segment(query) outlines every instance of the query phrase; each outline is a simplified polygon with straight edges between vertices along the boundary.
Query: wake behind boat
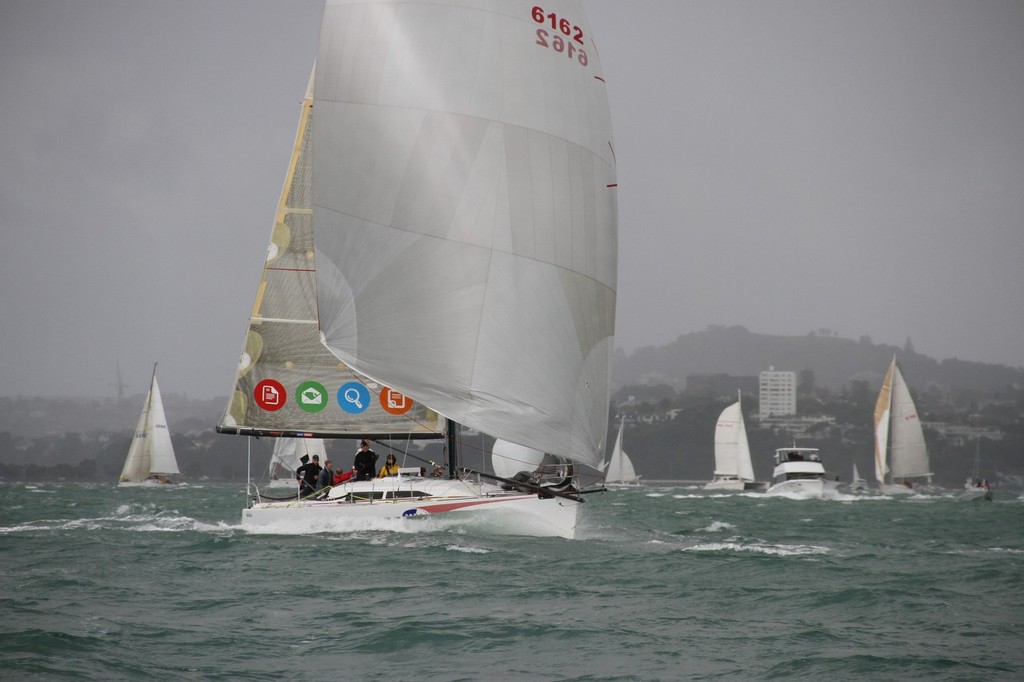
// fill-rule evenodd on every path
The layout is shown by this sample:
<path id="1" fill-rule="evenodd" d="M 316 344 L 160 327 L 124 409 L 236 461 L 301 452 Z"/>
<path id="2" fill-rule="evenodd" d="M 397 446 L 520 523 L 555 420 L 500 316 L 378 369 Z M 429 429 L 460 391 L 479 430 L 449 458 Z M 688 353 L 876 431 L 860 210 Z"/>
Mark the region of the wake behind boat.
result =
<path id="1" fill-rule="evenodd" d="M 175 456 L 160 392 L 156 377 L 156 364 L 154 364 L 150 387 L 119 479 L 118 487 L 147 486 L 161 487 L 180 483 L 180 473 Z"/>
<path id="2" fill-rule="evenodd" d="M 776 449 L 774 459 L 775 465 L 770 486 L 765 495 L 782 495 L 812 498 L 822 498 L 833 497 L 837 492 L 838 482 L 827 480 L 826 473 L 817 448 L 797 447 Z"/>
<path id="3" fill-rule="evenodd" d="M 490 530 L 572 538 L 587 468 L 598 468 L 606 434 L 614 321 L 617 238 L 614 157 L 603 73 L 580 2 L 560 3 L 554 13 L 528 2 L 421 3 L 327 0 L 314 78 L 310 81 L 230 404 L 217 431 L 240 435 L 307 438 L 366 438 L 399 451 L 414 439 L 442 439 L 441 480 L 410 474 L 382 480 L 342 484 L 322 498 L 269 500 L 257 490 L 241 520 L 247 530 L 277 532 L 327 530 L 441 514 L 478 519 Z M 463 427 L 541 452 L 556 462 L 556 471 L 521 470 L 510 479 L 460 465 Z"/>

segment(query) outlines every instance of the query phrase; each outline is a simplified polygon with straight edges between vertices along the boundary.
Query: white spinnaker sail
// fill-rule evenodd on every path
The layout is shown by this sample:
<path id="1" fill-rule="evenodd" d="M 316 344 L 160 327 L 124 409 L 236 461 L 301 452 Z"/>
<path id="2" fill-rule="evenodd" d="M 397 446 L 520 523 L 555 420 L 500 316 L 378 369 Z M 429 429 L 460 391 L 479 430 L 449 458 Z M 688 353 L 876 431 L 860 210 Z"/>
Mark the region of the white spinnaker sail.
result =
<path id="1" fill-rule="evenodd" d="M 894 365 L 892 397 L 891 437 L 892 445 L 890 466 L 893 477 L 904 478 L 908 477 L 931 476 L 925 441 L 920 420 L 907 385 L 898 366 Z"/>
<path id="2" fill-rule="evenodd" d="M 533 472 L 540 466 L 544 457 L 545 452 L 499 439 L 493 444 L 491 461 L 495 475 L 506 478 L 511 478 L 521 471 Z"/>
<path id="3" fill-rule="evenodd" d="M 450 3 L 327 0 L 314 86 L 317 120 L 313 132 L 313 208 L 317 245 L 319 312 L 326 345 L 349 366 L 463 424 L 506 440 L 597 466 L 606 430 L 614 324 L 617 248 L 616 185 L 608 104 L 598 56 L 580 2 L 533 3 L 503 0 Z"/>
<path id="4" fill-rule="evenodd" d="M 748 441 L 742 414 L 741 402 L 737 401 L 724 409 L 717 420 L 715 435 L 715 476 L 735 476 L 745 481 L 755 481 Z"/>
<path id="5" fill-rule="evenodd" d="M 607 471 L 605 473 L 605 480 L 610 483 L 617 482 L 636 482 L 637 476 L 634 467 L 623 447 L 624 418 L 620 423 L 618 433 L 608 465 Z"/>

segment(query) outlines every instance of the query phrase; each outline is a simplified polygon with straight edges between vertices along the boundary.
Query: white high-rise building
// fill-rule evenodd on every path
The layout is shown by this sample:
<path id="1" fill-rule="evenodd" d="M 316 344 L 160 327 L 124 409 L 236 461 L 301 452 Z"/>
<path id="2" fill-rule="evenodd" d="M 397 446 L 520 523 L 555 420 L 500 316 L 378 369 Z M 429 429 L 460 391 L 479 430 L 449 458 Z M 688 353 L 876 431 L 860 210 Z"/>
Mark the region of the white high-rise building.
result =
<path id="1" fill-rule="evenodd" d="M 791 371 L 775 371 L 773 366 L 769 370 L 760 372 L 759 379 L 759 415 L 760 419 L 797 414 L 796 404 L 797 382 L 796 373 Z"/>

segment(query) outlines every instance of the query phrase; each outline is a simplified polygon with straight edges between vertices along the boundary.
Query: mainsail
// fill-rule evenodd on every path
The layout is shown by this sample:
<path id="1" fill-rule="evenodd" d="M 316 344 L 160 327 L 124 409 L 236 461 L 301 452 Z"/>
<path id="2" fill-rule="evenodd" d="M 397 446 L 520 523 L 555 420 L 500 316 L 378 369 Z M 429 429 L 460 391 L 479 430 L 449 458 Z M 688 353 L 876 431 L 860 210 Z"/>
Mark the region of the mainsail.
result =
<path id="1" fill-rule="evenodd" d="M 154 366 L 151 383 L 119 480 L 126 483 L 144 481 L 152 476 L 172 476 L 180 473 L 175 456 L 156 375 L 156 364 Z"/>
<path id="2" fill-rule="evenodd" d="M 313 123 L 312 76 L 302 106 L 299 126 L 252 312 L 232 396 L 217 431 L 234 434 L 313 437 L 376 436 L 441 436 L 444 422 L 432 411 L 357 375 L 322 345 L 317 310 L 316 260 L 311 203 L 311 130 Z"/>
<path id="3" fill-rule="evenodd" d="M 323 341 L 346 366 L 458 422 L 501 439 L 595 466 L 600 462 L 607 422 L 614 323 L 617 247 L 616 184 L 608 102 L 597 52 L 579 1 L 544 5 L 507 1 L 446 3 L 326 0 L 314 89 L 316 121 L 312 128 L 312 214 L 316 228 L 317 294 Z"/>
<path id="4" fill-rule="evenodd" d="M 745 482 L 755 480 L 742 410 L 741 401 L 739 400 L 724 409 L 717 420 L 714 443 L 715 461 L 714 477 L 735 477 Z"/>
<path id="5" fill-rule="evenodd" d="M 889 470 L 888 461 L 888 441 L 891 405 L 892 383 L 895 366 L 895 358 L 894 358 L 885 376 L 875 405 L 874 414 L 875 462 L 876 479 L 880 484 L 885 483 Z"/>

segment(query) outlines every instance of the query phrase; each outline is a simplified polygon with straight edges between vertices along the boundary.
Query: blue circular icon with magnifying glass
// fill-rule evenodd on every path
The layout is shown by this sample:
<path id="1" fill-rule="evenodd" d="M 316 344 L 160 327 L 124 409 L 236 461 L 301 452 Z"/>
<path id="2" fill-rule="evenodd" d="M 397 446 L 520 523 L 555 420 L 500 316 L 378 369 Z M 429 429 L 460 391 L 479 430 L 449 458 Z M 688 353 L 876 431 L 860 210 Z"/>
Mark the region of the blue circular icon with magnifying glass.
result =
<path id="1" fill-rule="evenodd" d="M 366 386 L 359 382 L 348 382 L 339 388 L 337 396 L 338 402 L 341 408 L 348 413 L 355 414 L 361 413 L 368 409 L 370 405 L 370 393 Z"/>

